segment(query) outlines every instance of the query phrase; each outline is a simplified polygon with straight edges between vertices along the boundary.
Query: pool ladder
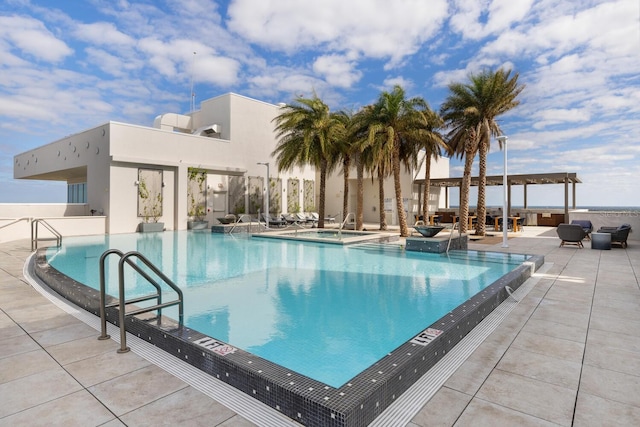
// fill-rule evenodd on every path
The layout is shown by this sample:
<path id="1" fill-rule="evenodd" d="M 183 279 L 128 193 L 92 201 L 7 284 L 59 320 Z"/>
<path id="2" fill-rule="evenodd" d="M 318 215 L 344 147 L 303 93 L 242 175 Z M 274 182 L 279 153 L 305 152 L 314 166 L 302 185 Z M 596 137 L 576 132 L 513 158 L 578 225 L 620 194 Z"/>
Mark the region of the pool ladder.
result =
<path id="1" fill-rule="evenodd" d="M 110 338 L 106 330 L 106 308 L 119 307 L 118 325 L 120 329 L 120 348 L 117 353 L 125 353 L 129 351 L 126 342 L 125 317 L 141 314 L 157 310 L 157 319 L 160 324 L 162 313 L 162 308 L 178 305 L 179 315 L 179 328 L 183 326 L 184 311 L 182 290 L 177 286 L 163 273 L 143 255 L 135 250 L 125 253 L 117 249 L 109 249 L 100 256 L 100 304 L 101 334 L 97 339 L 105 340 Z M 156 288 L 157 293 L 125 300 L 124 267 L 126 263 Z M 118 271 L 119 289 L 118 302 L 106 305 L 105 261 L 110 254 L 115 254 L 119 256 Z M 130 258 L 137 258 L 177 294 L 178 299 L 167 302 L 162 302 L 162 290 L 160 284 Z M 156 304 L 148 307 L 134 309 L 125 312 L 126 306 L 134 303 L 156 299 Z"/>

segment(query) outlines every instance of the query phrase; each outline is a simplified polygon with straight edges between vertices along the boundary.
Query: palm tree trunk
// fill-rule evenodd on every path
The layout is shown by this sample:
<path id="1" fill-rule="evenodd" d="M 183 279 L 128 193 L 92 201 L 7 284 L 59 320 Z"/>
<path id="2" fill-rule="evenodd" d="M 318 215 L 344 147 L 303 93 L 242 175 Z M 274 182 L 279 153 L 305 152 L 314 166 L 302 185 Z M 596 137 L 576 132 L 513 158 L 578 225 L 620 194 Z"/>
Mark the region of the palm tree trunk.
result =
<path id="1" fill-rule="evenodd" d="M 356 196 L 357 198 L 356 203 L 357 207 L 356 212 L 356 230 L 363 230 L 363 201 L 364 197 L 363 178 L 364 165 L 361 161 L 357 161 L 357 192 Z"/>
<path id="2" fill-rule="evenodd" d="M 430 194 L 430 177 L 431 161 L 431 157 L 430 153 L 425 153 L 425 160 L 424 158 L 425 166 L 425 187 L 423 193 L 423 206 L 422 211 L 423 219 L 426 223 L 428 219 L 428 205 Z"/>
<path id="3" fill-rule="evenodd" d="M 326 188 L 327 162 L 326 160 L 322 160 L 320 170 L 320 181 L 319 200 L 318 215 L 319 213 L 318 228 L 324 228 L 325 208 Z"/>
<path id="4" fill-rule="evenodd" d="M 379 210 L 380 226 L 380 230 L 387 230 L 386 215 L 384 197 L 385 199 L 384 182 L 384 175 L 379 168 L 378 173 L 379 197 Z"/>
<path id="5" fill-rule="evenodd" d="M 484 236 L 486 231 L 486 178 L 487 160 L 488 144 L 487 139 L 483 139 L 480 144 L 479 149 L 479 175 L 478 190 L 477 213 L 477 226 L 476 235 Z"/>
<path id="6" fill-rule="evenodd" d="M 407 221 L 404 209 L 401 187 L 400 172 L 401 167 L 400 162 L 400 152 L 399 141 L 396 141 L 393 151 L 392 160 L 392 166 L 396 199 L 396 207 L 398 216 L 398 220 L 400 228 L 400 236 L 405 237 L 409 236 L 408 231 Z"/>
<path id="7" fill-rule="evenodd" d="M 351 157 L 347 155 L 344 160 L 343 165 L 344 186 L 343 189 L 343 205 L 342 220 L 344 221 L 348 212 L 349 190 L 349 178 L 351 162 Z"/>
<path id="8" fill-rule="evenodd" d="M 472 149 L 467 149 L 465 153 L 465 164 L 461 192 L 461 198 L 459 218 L 460 223 L 459 228 L 461 233 L 466 233 L 468 230 L 468 223 L 469 205 L 471 178 L 471 170 L 474 158 Z M 468 142 L 465 145 L 470 148 L 472 143 Z"/>

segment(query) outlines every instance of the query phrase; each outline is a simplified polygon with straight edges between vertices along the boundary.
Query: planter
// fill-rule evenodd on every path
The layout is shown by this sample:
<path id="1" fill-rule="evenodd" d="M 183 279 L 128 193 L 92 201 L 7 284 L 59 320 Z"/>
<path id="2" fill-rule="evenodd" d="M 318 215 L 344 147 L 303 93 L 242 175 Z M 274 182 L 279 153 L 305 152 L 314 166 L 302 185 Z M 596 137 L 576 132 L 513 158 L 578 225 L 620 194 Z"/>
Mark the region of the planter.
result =
<path id="1" fill-rule="evenodd" d="M 203 230 L 208 228 L 210 222 L 202 220 L 204 221 L 188 221 L 187 224 L 188 229 L 193 230 Z"/>
<path id="2" fill-rule="evenodd" d="M 420 233 L 423 237 L 432 237 L 439 233 L 439 232 L 446 227 L 443 226 L 414 226 L 414 229 Z"/>
<path id="3" fill-rule="evenodd" d="M 156 222 L 158 223 L 140 223 L 139 226 L 139 232 L 157 232 L 164 231 L 164 223 L 160 222 Z"/>

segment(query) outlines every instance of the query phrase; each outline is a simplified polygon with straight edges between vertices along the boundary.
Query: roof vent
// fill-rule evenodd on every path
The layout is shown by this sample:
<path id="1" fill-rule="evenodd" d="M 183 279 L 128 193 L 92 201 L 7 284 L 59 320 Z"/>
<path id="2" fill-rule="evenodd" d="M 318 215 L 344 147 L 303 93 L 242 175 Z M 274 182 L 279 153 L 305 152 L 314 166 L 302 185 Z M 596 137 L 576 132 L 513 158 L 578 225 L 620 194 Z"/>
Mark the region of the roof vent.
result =
<path id="1" fill-rule="evenodd" d="M 211 124 L 213 125 L 209 125 L 196 129 L 193 133 L 193 134 L 201 136 L 207 136 L 212 137 L 221 133 L 221 125 L 217 124 Z"/>

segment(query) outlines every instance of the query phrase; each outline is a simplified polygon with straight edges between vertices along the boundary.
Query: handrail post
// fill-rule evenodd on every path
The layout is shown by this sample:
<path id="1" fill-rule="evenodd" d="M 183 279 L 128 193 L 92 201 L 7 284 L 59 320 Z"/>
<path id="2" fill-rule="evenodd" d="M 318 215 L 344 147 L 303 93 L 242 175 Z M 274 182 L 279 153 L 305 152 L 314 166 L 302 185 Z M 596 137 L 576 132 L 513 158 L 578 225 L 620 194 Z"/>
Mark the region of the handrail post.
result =
<path id="1" fill-rule="evenodd" d="M 126 257 L 131 253 L 128 253 L 120 258 L 118 265 L 119 291 L 119 317 L 120 339 L 121 348 L 117 350 L 117 353 L 127 353 L 130 349 L 126 345 L 125 313 L 124 283 L 124 262 L 126 261 Z"/>
<path id="2" fill-rule="evenodd" d="M 101 255 L 100 260 L 100 304 L 99 311 L 100 309 L 101 329 L 101 335 L 97 338 L 100 340 L 106 340 L 110 338 L 110 335 L 107 334 L 106 319 L 106 284 L 105 265 L 105 261 L 108 255 L 115 253 L 121 257 L 123 253 L 117 249 L 111 249 L 106 251 Z"/>

